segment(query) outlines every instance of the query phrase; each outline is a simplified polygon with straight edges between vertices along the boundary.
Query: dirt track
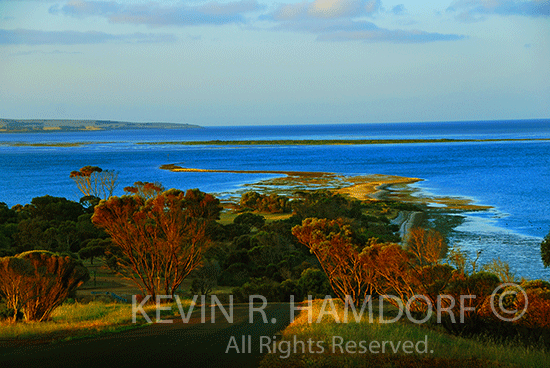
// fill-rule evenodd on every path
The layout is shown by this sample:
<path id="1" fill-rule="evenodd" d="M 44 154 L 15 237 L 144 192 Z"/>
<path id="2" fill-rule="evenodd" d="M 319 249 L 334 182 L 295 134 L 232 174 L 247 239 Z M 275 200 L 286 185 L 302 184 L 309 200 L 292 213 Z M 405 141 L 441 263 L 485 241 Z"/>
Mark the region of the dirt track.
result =
<path id="1" fill-rule="evenodd" d="M 210 311 L 207 307 L 206 323 L 201 323 L 200 313 L 185 324 L 179 317 L 171 324 L 153 324 L 146 327 L 97 338 L 86 339 L 54 344 L 12 348 L 0 348 L 0 367 L 151 367 L 163 366 L 174 367 L 257 367 L 261 358 L 260 347 L 260 336 L 272 337 L 279 331 L 285 328 L 290 323 L 290 303 L 272 303 L 265 308 L 268 323 L 263 323 L 260 313 L 254 313 L 254 323 L 249 323 L 249 313 L 248 304 L 234 304 L 233 323 L 229 323 L 220 311 L 216 311 L 216 323 L 209 322 Z M 251 352 L 238 353 L 235 348 L 227 348 L 234 336 L 232 347 L 236 343 L 241 351 L 242 335 L 247 342 L 249 334 L 251 342 Z M 272 318 L 276 318 L 276 323 L 272 323 Z M 264 346 L 263 353 L 268 352 Z"/>

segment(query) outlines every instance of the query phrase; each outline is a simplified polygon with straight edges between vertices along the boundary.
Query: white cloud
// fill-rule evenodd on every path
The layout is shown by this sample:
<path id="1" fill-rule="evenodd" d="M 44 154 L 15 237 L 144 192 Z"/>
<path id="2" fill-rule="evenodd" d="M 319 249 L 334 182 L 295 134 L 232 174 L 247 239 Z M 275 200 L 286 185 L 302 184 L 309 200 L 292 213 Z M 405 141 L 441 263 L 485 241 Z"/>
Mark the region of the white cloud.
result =
<path id="1" fill-rule="evenodd" d="M 315 0 L 312 2 L 304 2 L 293 4 L 283 4 L 267 17 L 277 21 L 305 19 L 332 19 L 345 18 L 359 16 L 371 15 L 379 10 L 380 4 L 380 0 Z"/>

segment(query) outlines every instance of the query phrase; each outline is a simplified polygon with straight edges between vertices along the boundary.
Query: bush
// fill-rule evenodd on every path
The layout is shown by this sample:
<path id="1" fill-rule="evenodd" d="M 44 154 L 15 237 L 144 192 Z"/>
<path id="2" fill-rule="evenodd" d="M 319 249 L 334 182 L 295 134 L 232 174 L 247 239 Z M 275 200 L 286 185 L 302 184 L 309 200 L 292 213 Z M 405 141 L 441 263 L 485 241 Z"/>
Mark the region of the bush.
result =
<path id="1" fill-rule="evenodd" d="M 218 280 L 218 285 L 231 286 L 242 286 L 249 279 L 249 275 L 248 266 L 243 263 L 235 263 L 230 265 L 227 269 L 222 272 Z"/>
<path id="2" fill-rule="evenodd" d="M 23 313 L 20 311 L 16 311 L 12 308 L 8 308 L 5 304 L 0 304 L 0 320 L 13 319 L 15 314 L 15 320 L 21 320 L 23 317 Z"/>
<path id="3" fill-rule="evenodd" d="M 191 293 L 197 295 L 208 295 L 217 284 L 218 278 L 221 272 L 220 267 L 217 261 L 213 260 L 208 260 L 203 262 L 203 265 L 194 271 L 194 279 L 191 285 Z"/>
<path id="4" fill-rule="evenodd" d="M 247 212 L 237 216 L 234 220 L 234 224 L 241 225 L 245 226 L 248 230 L 250 232 L 252 228 L 256 228 L 258 231 L 265 223 L 265 219 L 263 216 L 254 214 L 249 212 Z"/>
<path id="5" fill-rule="evenodd" d="M 300 279 L 297 282 L 302 295 L 305 297 L 311 294 L 313 298 L 323 298 L 327 295 L 333 294 L 331 287 L 325 272 L 319 269 L 315 268 L 308 268 L 302 272 Z"/>
<path id="6" fill-rule="evenodd" d="M 457 302 L 452 310 L 455 317 L 460 316 L 460 303 L 458 303 L 462 295 L 472 295 L 476 298 L 465 299 L 465 308 L 474 308 L 472 311 L 465 309 L 464 318 L 464 323 L 459 323 L 458 319 L 453 323 L 450 317 L 444 315 L 442 321 L 443 326 L 450 332 L 455 334 L 468 336 L 481 333 L 487 331 L 487 325 L 483 322 L 488 320 L 489 324 L 493 323 L 491 310 L 489 306 L 490 300 L 490 296 L 500 283 L 499 278 L 495 275 L 484 271 L 468 275 L 457 273 L 449 283 L 445 290 L 445 294 L 452 296 Z"/>
<path id="7" fill-rule="evenodd" d="M 280 285 L 276 282 L 265 277 L 261 278 L 253 278 L 249 281 L 245 283 L 240 287 L 234 288 L 232 291 L 236 302 L 248 302 L 250 295 L 260 295 L 266 298 L 269 302 L 273 302 L 280 301 L 279 290 Z"/>
<path id="8" fill-rule="evenodd" d="M 81 263 L 70 257 L 65 257 L 46 251 L 29 251 L 13 257 L 6 257 L 0 258 L 0 292 L 5 296 L 7 308 L 14 310 L 13 318 L 17 319 L 17 314 L 22 310 L 26 321 L 40 321 L 47 320 L 54 309 L 60 305 L 70 295 L 71 291 L 89 279 L 88 271 Z"/>

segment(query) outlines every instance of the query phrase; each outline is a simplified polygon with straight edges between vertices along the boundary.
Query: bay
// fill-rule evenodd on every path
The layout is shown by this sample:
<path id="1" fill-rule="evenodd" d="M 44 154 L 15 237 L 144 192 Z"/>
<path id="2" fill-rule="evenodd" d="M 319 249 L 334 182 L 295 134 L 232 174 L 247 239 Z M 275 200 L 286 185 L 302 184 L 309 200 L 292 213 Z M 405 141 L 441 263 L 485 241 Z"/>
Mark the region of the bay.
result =
<path id="1" fill-rule="evenodd" d="M 175 173 L 159 169 L 160 165 L 172 163 L 182 166 L 202 169 L 308 171 L 330 172 L 347 175 L 383 174 L 423 178 L 421 182 L 414 184 L 420 195 L 454 196 L 473 199 L 476 204 L 493 206 L 492 210 L 465 214 L 465 222 L 451 234 L 450 241 L 474 255 L 480 249 L 482 263 L 498 257 L 509 263 L 518 275 L 527 278 L 550 278 L 540 259 L 540 242 L 550 229 L 550 172 L 550 141 L 524 141 L 351 145 L 271 146 L 221 146 L 205 145 L 187 146 L 172 144 L 152 145 L 135 143 L 146 142 L 228 140 L 316 139 L 427 139 L 431 138 L 480 139 L 550 138 L 550 120 L 463 122 L 277 126 L 211 127 L 202 129 L 110 131 L 58 133 L 24 133 L 0 135 L 0 201 L 10 205 L 29 203 L 32 198 L 48 194 L 77 200 L 81 197 L 69 176 L 70 171 L 89 165 L 119 171 L 119 186 L 115 195 L 123 194 L 123 188 L 137 181 L 158 181 L 168 188 L 197 188 L 223 197 L 242 189 L 243 185 L 276 176 L 269 174 L 198 173 Z M 74 147 L 51 147 L 11 146 L 15 141 L 27 144 L 48 143 L 96 142 Z"/>

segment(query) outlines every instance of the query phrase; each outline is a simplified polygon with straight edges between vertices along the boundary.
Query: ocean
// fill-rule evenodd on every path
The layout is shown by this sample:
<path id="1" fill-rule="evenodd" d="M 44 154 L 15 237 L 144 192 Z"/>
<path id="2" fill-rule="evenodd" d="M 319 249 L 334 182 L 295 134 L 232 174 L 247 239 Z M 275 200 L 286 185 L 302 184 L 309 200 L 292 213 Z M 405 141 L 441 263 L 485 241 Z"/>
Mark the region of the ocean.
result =
<path id="1" fill-rule="evenodd" d="M 123 195 L 123 188 L 137 181 L 159 181 L 167 188 L 195 188 L 224 197 L 243 189 L 243 185 L 278 176 L 273 174 L 247 174 L 202 172 L 174 173 L 159 168 L 163 163 L 202 169 L 245 170 L 315 171 L 351 175 L 384 174 L 420 178 L 424 180 L 412 185 L 420 195 L 449 196 L 472 199 L 476 204 L 493 206 L 489 211 L 465 213 L 465 222 L 452 232 L 449 241 L 473 255 L 481 249 L 480 263 L 499 257 L 510 264 L 518 277 L 550 279 L 550 271 L 544 268 L 540 259 L 540 241 L 550 230 L 550 141 L 518 141 L 352 145 L 268 146 L 255 145 L 237 146 L 154 144 L 136 144 L 145 143 L 183 141 L 234 140 L 347 139 L 428 139 L 432 138 L 479 139 L 550 138 L 550 120 L 535 120 L 372 124 L 350 124 L 270 126 L 207 127 L 200 129 L 67 132 L 0 134 L 0 201 L 10 205 L 29 203 L 32 198 L 48 194 L 78 200 L 81 195 L 68 174 L 88 164 L 119 172 L 119 185 L 115 195 Z M 15 143 L 32 144 L 87 142 L 94 143 L 72 147 L 11 145 Z"/>

